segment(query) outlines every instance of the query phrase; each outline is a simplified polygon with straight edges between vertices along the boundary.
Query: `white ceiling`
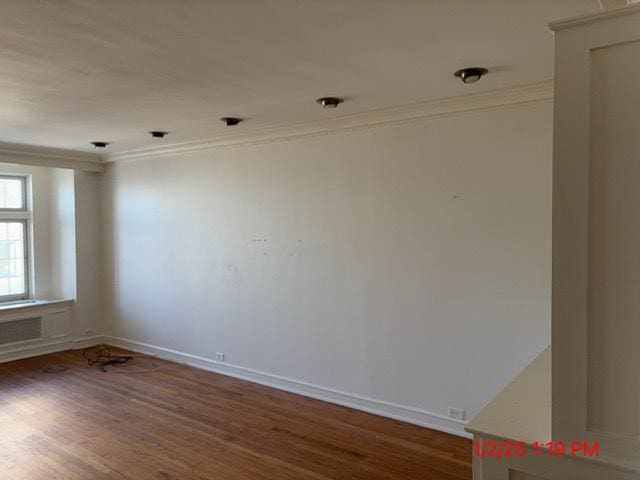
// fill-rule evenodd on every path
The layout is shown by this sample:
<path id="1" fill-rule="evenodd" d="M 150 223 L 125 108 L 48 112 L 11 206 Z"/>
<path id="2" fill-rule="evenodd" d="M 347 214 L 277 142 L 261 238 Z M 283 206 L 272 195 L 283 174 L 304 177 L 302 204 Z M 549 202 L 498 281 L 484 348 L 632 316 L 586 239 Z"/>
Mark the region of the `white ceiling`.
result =
<path id="1" fill-rule="evenodd" d="M 172 132 L 163 142 L 172 143 L 289 124 L 543 80 L 553 77 L 553 38 L 546 26 L 550 20 L 598 11 L 598 0 L 54 0 L 5 0 L 0 3 L 0 141 L 91 151 L 90 140 L 111 141 L 110 153 L 159 145 L 145 133 L 154 128 Z M 451 75 L 456 69 L 467 66 L 486 66 L 492 72 L 475 85 L 464 85 Z M 326 95 L 344 96 L 347 100 L 337 111 L 324 110 L 315 103 L 315 98 Z M 217 119 L 228 115 L 246 117 L 246 122 L 229 130 Z"/>

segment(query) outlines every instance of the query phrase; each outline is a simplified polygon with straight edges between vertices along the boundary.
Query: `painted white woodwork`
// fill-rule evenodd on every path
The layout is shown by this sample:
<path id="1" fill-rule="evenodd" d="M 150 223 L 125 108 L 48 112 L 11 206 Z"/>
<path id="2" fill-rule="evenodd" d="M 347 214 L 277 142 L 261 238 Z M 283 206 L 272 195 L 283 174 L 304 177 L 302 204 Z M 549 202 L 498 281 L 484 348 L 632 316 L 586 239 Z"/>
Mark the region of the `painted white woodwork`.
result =
<path id="1" fill-rule="evenodd" d="M 640 7 L 632 6 L 570 21 L 552 24 L 556 37 L 556 60 L 554 134 L 553 300 L 552 305 L 553 385 L 553 438 L 565 441 L 599 441 L 602 448 L 601 458 L 610 458 L 611 462 L 640 465 L 639 419 L 640 415 L 640 255 L 640 189 L 640 138 L 637 131 L 640 115 L 637 107 L 640 97 Z"/>
<path id="2" fill-rule="evenodd" d="M 0 309 L 0 323 L 9 322 L 14 322 L 24 319 L 38 319 L 41 323 L 41 334 L 39 338 L 12 343 L 0 344 L 0 362 L 19 358 L 21 352 L 40 353 L 40 349 L 62 343 L 66 344 L 72 332 L 72 322 L 73 300 L 62 300 L 44 301 L 30 301 L 3 305 Z"/>
<path id="3" fill-rule="evenodd" d="M 490 436 L 507 440 L 522 441 L 531 444 L 536 442 L 545 443 L 551 440 L 551 347 L 548 347 L 492 400 L 467 426 L 465 430 L 475 435 Z"/>
<path id="4" fill-rule="evenodd" d="M 626 7 L 627 6 L 638 2 L 640 0 L 600 0 L 600 5 L 603 10 L 607 10 Z"/>
<path id="5" fill-rule="evenodd" d="M 553 198 L 552 371 L 551 436 L 554 442 L 599 444 L 599 456 L 590 458 L 561 458 L 528 456 L 523 458 L 476 460 L 475 479 L 615 479 L 640 478 L 640 248 L 640 138 L 637 127 L 640 122 L 640 8 L 636 5 L 550 24 L 556 35 L 556 59 L 554 105 Z M 500 407 L 507 418 L 518 405 L 517 397 L 504 404 L 505 393 L 496 398 L 471 425 L 482 424 L 476 431 L 485 439 L 503 437 L 505 430 L 500 415 L 492 415 Z M 527 431 L 518 430 L 510 439 L 528 441 L 534 431 L 536 410 L 530 410 L 531 418 L 516 422 L 519 427 L 528 426 Z M 534 364 L 523 372 L 512 385 L 527 381 Z M 539 416 L 539 420 L 546 423 L 548 417 Z"/>
<path id="6" fill-rule="evenodd" d="M 104 168 L 102 164 L 101 158 L 98 154 L 81 152 L 77 151 L 28 145 L 0 142 L 0 162 L 4 163 L 22 165 L 28 165 L 40 167 L 65 168 L 84 170 L 96 172 L 102 172 Z"/>
<path id="7" fill-rule="evenodd" d="M 295 140 L 338 133 L 351 133 L 371 129 L 466 113 L 489 111 L 502 108 L 530 105 L 549 102 L 553 95 L 553 80 L 546 80 L 538 82 L 530 83 L 488 91 L 473 92 L 457 96 L 374 110 L 285 126 L 249 131 L 227 132 L 223 135 L 205 138 L 196 141 L 179 143 L 168 141 L 162 144 L 114 154 L 105 151 L 104 161 L 120 161 L 157 158 L 162 156 L 184 154 L 243 145 L 254 145 Z"/>

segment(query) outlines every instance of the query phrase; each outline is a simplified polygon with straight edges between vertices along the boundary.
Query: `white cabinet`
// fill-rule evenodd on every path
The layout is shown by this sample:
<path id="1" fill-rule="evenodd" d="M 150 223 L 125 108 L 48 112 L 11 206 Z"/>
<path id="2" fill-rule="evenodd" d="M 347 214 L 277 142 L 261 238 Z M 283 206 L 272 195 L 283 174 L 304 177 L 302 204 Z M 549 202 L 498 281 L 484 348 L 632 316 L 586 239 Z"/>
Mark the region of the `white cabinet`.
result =
<path id="1" fill-rule="evenodd" d="M 536 456 L 530 447 L 526 455 L 518 457 L 475 459 L 474 478 L 486 480 L 616 480 L 640 478 L 640 6 L 635 5 L 551 24 L 555 34 L 556 56 L 554 87 L 552 341 L 551 367 L 543 367 L 539 358 L 469 424 L 469 429 L 479 441 L 530 440 L 536 427 L 551 420 L 551 440 L 567 447 L 577 442 L 600 446 L 596 455 Z M 528 408 L 532 391 L 551 385 L 547 398 L 550 410 Z"/>

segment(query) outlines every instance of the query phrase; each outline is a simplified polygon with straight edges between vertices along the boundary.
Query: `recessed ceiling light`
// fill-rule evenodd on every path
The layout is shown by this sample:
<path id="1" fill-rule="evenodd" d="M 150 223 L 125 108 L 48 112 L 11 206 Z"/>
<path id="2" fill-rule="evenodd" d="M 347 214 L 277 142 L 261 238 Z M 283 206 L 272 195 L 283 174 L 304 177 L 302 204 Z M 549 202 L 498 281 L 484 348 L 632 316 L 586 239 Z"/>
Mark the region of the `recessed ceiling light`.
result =
<path id="1" fill-rule="evenodd" d="M 317 98 L 317 103 L 321 104 L 323 107 L 328 109 L 331 108 L 335 108 L 341 103 L 344 101 L 342 98 L 334 97 L 322 97 L 318 99 Z"/>
<path id="2" fill-rule="evenodd" d="M 150 135 L 154 138 L 163 138 L 170 132 L 162 131 L 149 131 Z"/>
<path id="3" fill-rule="evenodd" d="M 106 142 L 95 141 L 90 143 L 96 148 L 106 148 L 109 144 L 110 143 Z"/>
<path id="4" fill-rule="evenodd" d="M 477 82 L 484 75 L 488 73 L 488 71 L 486 68 L 476 67 L 470 67 L 468 68 L 460 69 L 454 73 L 455 76 L 461 79 L 463 83 L 468 84 Z"/>
<path id="5" fill-rule="evenodd" d="M 222 117 L 220 120 L 224 122 L 227 126 L 233 126 L 238 125 L 241 121 L 242 123 L 243 119 L 234 117 Z"/>

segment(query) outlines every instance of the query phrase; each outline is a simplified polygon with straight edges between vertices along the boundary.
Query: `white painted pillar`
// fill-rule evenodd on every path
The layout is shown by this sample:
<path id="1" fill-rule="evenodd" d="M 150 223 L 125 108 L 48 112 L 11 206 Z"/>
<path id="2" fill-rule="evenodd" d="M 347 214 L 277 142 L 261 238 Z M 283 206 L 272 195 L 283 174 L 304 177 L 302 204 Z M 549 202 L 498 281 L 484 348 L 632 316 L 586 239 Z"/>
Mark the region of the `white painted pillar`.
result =
<path id="1" fill-rule="evenodd" d="M 640 7 L 635 5 L 551 24 L 556 36 L 554 138 L 553 276 L 552 339 L 553 356 L 552 431 L 554 440 L 600 442 L 602 459 L 615 464 L 640 466 Z"/>

